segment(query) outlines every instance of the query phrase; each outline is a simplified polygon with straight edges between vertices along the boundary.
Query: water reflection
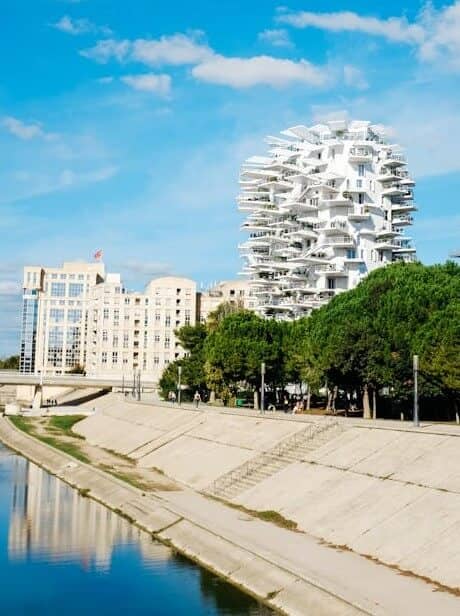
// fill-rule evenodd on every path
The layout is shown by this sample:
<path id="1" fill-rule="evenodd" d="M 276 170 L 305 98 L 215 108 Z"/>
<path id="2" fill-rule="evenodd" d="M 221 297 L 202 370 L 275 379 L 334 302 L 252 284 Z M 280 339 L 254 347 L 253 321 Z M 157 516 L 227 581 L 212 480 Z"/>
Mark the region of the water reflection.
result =
<path id="1" fill-rule="evenodd" d="M 150 537 L 110 510 L 89 498 L 84 497 L 58 479 L 24 458 L 15 455 L 13 463 L 13 480 L 12 501 L 8 539 L 8 551 L 11 559 L 37 558 L 52 561 L 80 562 L 87 570 L 109 571 L 110 567 L 114 546 L 138 543 L 144 558 L 168 560 L 171 556 L 171 551 L 160 543 L 153 542 Z"/>
<path id="2" fill-rule="evenodd" d="M 0 578 L 2 582 L 2 614 L 45 616 L 57 612 L 52 607 L 66 603 L 66 616 L 111 616 L 125 612 L 131 616 L 157 615 L 166 616 L 261 616 L 273 613 L 222 580 L 175 553 L 103 506 L 87 498 L 27 460 L 10 452 L 0 444 Z"/>

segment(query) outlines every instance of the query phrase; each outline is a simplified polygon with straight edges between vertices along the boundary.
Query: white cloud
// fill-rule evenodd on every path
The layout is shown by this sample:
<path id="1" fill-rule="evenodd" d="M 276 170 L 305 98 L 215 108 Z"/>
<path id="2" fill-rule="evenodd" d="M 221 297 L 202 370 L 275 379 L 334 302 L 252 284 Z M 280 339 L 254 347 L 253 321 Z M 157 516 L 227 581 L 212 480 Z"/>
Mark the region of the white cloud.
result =
<path id="1" fill-rule="evenodd" d="M 117 267 L 130 274 L 134 274 L 151 277 L 165 276 L 171 274 L 173 270 L 172 266 L 168 263 L 160 262 L 150 262 L 130 260 L 129 262 L 120 263 Z"/>
<path id="2" fill-rule="evenodd" d="M 109 84 L 113 82 L 114 80 L 115 79 L 111 76 L 106 76 L 98 79 L 97 80 L 98 83 L 103 84 Z"/>
<path id="3" fill-rule="evenodd" d="M 261 42 L 267 43 L 276 47 L 292 47 L 293 45 L 288 33 L 285 29 L 267 29 L 259 33 L 258 38 Z"/>
<path id="4" fill-rule="evenodd" d="M 158 74 L 148 73 L 150 74 L 133 75 L 129 75 L 121 77 L 121 81 L 136 90 L 154 93 L 163 96 L 169 96 L 171 89 L 171 76 L 164 74 Z"/>
<path id="5" fill-rule="evenodd" d="M 351 65 L 344 65 L 343 70 L 344 81 L 347 86 L 355 88 L 359 90 L 366 90 L 369 86 L 361 70 Z"/>
<path id="6" fill-rule="evenodd" d="M 68 169 L 63 170 L 58 176 L 55 186 L 55 190 L 66 189 L 77 185 L 81 185 L 101 182 L 110 179 L 118 172 L 118 168 L 114 166 L 107 166 L 93 171 L 78 172 Z"/>
<path id="7" fill-rule="evenodd" d="M 38 137 L 50 141 L 55 140 L 58 136 L 53 133 L 48 133 L 44 131 L 39 123 L 35 123 L 27 124 L 18 119 L 11 116 L 5 116 L 2 120 L 2 125 L 13 135 L 23 140 L 30 140 Z"/>
<path id="8" fill-rule="evenodd" d="M 179 65 L 196 64 L 212 56 L 214 54 L 207 44 L 200 42 L 200 33 L 196 33 L 191 36 L 178 33 L 171 36 L 163 36 L 157 40 L 138 39 L 133 42 L 132 51 L 132 59 L 142 62 L 148 65 Z"/>
<path id="9" fill-rule="evenodd" d="M 2 280 L 4 281 L 0 281 L 0 296 L 13 296 L 18 295 L 21 291 L 19 283 L 16 281 Z"/>
<path id="10" fill-rule="evenodd" d="M 333 31 L 348 31 L 361 32 L 384 37 L 391 41 L 409 43 L 417 43 L 422 41 L 424 37 L 423 28 L 417 24 L 410 24 L 406 18 L 398 18 L 380 19 L 373 17 L 365 17 L 349 11 L 326 13 L 303 12 L 282 14 L 278 16 L 277 21 L 299 28 L 312 27 Z"/>
<path id="11" fill-rule="evenodd" d="M 80 51 L 81 55 L 104 64 L 110 60 L 139 62 L 149 66 L 166 65 L 179 65 L 196 64 L 212 56 L 213 52 L 206 44 L 200 41 L 201 33 L 194 33 L 187 35 L 178 33 L 173 35 L 151 40 L 146 39 L 124 40 L 107 39 L 99 41 L 94 47 Z"/>
<path id="12" fill-rule="evenodd" d="M 126 60 L 131 47 L 131 42 L 127 40 L 118 41 L 114 39 L 105 39 L 97 42 L 94 47 L 80 51 L 80 55 L 96 61 L 100 63 L 106 63 L 113 59 L 114 59 L 120 62 Z"/>
<path id="13" fill-rule="evenodd" d="M 421 45 L 419 51 L 420 58 L 425 61 L 433 61 L 437 62 L 445 60 L 449 66 L 446 67 L 456 70 L 460 70 L 460 1 L 458 0 L 453 5 L 442 8 L 438 11 L 433 8 L 431 4 L 426 5 L 425 9 L 421 12 L 420 22 L 424 27 L 426 34 L 425 39 Z"/>
<path id="14" fill-rule="evenodd" d="M 59 20 L 51 25 L 56 29 L 72 35 L 78 35 L 88 33 L 100 33 L 106 35 L 111 35 L 111 29 L 105 26 L 99 26 L 86 19 L 73 19 L 66 15 Z"/>
<path id="15" fill-rule="evenodd" d="M 392 17 L 388 19 L 381 19 L 374 17 L 364 16 L 348 11 L 329 13 L 301 12 L 293 13 L 284 11 L 277 17 L 277 21 L 298 28 L 314 27 L 333 32 L 360 32 L 376 36 L 380 36 L 392 42 L 403 43 L 414 46 L 417 50 L 419 59 L 426 62 L 435 62 L 440 68 L 455 70 L 460 70 L 460 0 L 456 0 L 453 4 L 436 9 L 428 1 L 414 23 L 410 22 L 404 17 Z"/>
<path id="16" fill-rule="evenodd" d="M 327 75 L 325 71 L 316 67 L 312 64 L 305 60 L 295 61 L 284 59 L 279 59 L 268 56 L 259 56 L 248 58 L 216 56 L 194 67 L 191 72 L 195 78 L 207 82 L 239 88 L 245 88 L 258 85 L 268 85 L 278 87 L 284 87 L 294 82 L 306 83 L 315 86 L 320 86 L 325 84 L 327 80 Z"/>

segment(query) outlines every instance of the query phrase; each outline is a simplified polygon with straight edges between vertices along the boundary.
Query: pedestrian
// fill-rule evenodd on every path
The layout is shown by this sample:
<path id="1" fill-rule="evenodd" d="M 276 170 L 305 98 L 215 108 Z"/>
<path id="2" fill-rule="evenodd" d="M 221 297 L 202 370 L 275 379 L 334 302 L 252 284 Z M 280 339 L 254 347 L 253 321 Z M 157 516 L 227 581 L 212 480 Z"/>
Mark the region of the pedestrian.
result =
<path id="1" fill-rule="evenodd" d="M 285 413 L 288 413 L 289 409 L 289 400 L 287 396 L 288 395 L 284 395 L 283 404 L 283 408 Z"/>
<path id="2" fill-rule="evenodd" d="M 198 390 L 197 390 L 194 395 L 194 400 L 195 406 L 197 409 L 201 400 L 201 396 Z"/>

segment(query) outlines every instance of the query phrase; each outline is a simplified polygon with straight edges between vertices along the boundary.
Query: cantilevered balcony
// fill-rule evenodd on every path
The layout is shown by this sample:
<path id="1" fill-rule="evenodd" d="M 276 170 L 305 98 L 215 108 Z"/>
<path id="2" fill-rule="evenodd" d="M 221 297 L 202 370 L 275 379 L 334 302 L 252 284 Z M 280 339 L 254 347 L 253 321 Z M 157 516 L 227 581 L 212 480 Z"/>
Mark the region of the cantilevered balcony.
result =
<path id="1" fill-rule="evenodd" d="M 326 237 L 322 243 L 322 246 L 329 246 L 342 247 L 346 248 L 348 247 L 352 247 L 356 244 L 354 240 L 351 236 L 343 235 L 337 236 L 330 236 Z"/>
<path id="2" fill-rule="evenodd" d="M 393 218 L 392 222 L 394 226 L 407 226 L 413 224 L 413 219 L 411 216 L 407 215 L 398 215 Z"/>
<path id="3" fill-rule="evenodd" d="M 358 163 L 363 162 L 370 162 L 372 159 L 372 151 L 370 148 L 362 147 L 352 147 L 349 151 L 349 161 Z"/>
<path id="4" fill-rule="evenodd" d="M 355 206 L 354 208 L 350 208 L 347 213 L 347 216 L 350 221 L 358 222 L 370 219 L 370 214 L 369 210 L 367 206 Z"/>
<path id="5" fill-rule="evenodd" d="M 417 210 L 417 206 L 413 202 L 409 202 L 403 201 L 405 202 L 397 203 L 392 203 L 391 208 L 391 212 L 406 213 L 411 211 L 415 211 Z"/>

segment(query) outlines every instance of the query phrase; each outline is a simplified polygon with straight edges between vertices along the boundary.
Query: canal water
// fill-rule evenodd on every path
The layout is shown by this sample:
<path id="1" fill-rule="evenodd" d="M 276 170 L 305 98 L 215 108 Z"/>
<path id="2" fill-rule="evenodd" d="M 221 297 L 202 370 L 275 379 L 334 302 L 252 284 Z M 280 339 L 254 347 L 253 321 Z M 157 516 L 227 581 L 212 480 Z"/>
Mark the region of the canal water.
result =
<path id="1" fill-rule="evenodd" d="M 264 616 L 272 614 L 270 610 L 210 573 L 181 557 L 103 506 L 85 497 L 45 471 L 0 445 L 0 613 L 7 615 L 45 616 L 58 614 L 64 616 L 146 615 L 163 616 L 227 615 Z"/>

